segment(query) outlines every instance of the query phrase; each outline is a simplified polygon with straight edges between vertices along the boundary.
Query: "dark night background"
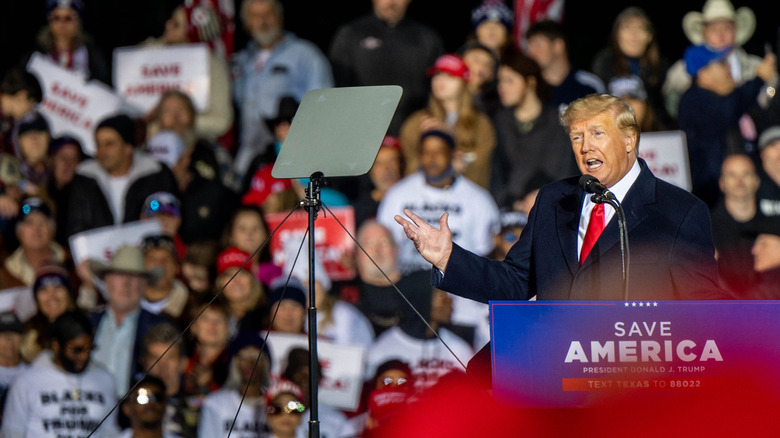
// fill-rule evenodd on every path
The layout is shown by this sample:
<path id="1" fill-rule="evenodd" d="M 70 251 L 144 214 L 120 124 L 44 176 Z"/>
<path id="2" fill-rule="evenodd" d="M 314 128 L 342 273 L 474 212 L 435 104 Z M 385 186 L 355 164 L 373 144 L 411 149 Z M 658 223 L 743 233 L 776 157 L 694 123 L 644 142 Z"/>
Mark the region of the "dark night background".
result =
<path id="1" fill-rule="evenodd" d="M 607 5 L 603 2 L 570 1 L 566 2 L 564 23 L 570 38 L 570 54 L 573 62 L 587 69 L 595 52 L 606 44 L 614 16 L 629 5 L 639 6 L 646 10 L 655 24 L 662 52 L 671 62 L 680 58 L 688 42 L 681 29 L 682 15 L 692 10 L 700 11 L 705 0 L 689 1 L 636 1 L 629 3 Z M 116 47 L 135 44 L 150 36 L 159 36 L 171 11 L 180 0 L 85 0 L 84 28 L 91 34 L 110 60 L 110 51 Z M 337 26 L 370 11 L 371 0 L 338 0 L 334 1 L 282 0 L 286 11 L 285 27 L 298 35 L 314 42 L 326 51 Z M 45 24 L 45 0 L 0 0 L 0 74 L 30 50 L 38 30 Z M 482 0 L 414 0 L 409 8 L 408 15 L 433 27 L 441 34 L 449 51 L 454 51 L 464 42 L 470 31 L 470 13 Z M 763 55 L 765 43 L 769 43 L 776 52 L 778 43 L 778 21 L 777 3 L 773 1 L 749 2 L 733 0 L 734 7 L 749 6 L 757 15 L 757 31 L 745 47 L 751 53 Z M 237 49 L 245 43 L 246 37 L 237 21 Z"/>

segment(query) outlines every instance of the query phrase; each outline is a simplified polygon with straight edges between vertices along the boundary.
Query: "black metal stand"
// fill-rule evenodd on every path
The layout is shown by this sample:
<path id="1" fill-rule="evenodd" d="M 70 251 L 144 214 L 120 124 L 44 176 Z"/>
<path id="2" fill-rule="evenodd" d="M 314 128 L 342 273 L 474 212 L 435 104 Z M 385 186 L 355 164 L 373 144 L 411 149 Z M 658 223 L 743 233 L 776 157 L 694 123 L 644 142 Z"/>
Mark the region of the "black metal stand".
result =
<path id="1" fill-rule="evenodd" d="M 319 366 L 317 348 L 317 315 L 315 291 L 315 220 L 321 204 L 320 197 L 320 190 L 324 183 L 324 177 L 322 172 L 316 172 L 311 175 L 306 192 L 306 197 L 304 201 L 304 207 L 308 212 L 308 231 L 309 255 L 308 259 L 309 267 L 309 297 L 308 320 L 309 362 L 309 408 L 310 412 L 309 433 L 309 438 L 319 438 L 318 399 L 318 386 Z"/>
<path id="2" fill-rule="evenodd" d="M 629 273 L 629 254 L 628 239 L 625 215 L 620 203 L 612 192 L 607 191 L 605 195 L 595 194 L 591 197 L 592 201 L 599 204 L 606 202 L 614 208 L 618 216 L 619 234 L 621 247 L 623 286 L 623 300 L 628 301 Z"/>

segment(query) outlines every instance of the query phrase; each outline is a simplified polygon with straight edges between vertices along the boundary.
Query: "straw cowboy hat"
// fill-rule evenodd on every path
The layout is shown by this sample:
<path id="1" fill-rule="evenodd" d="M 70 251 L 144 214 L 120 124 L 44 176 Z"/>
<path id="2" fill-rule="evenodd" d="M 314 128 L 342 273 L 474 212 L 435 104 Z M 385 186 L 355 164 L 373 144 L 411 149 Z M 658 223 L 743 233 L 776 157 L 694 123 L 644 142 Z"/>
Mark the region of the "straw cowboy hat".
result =
<path id="1" fill-rule="evenodd" d="M 144 258 L 141 248 L 134 246 L 125 245 L 118 249 L 111 260 L 108 264 L 98 261 L 93 260 L 89 262 L 89 267 L 94 275 L 102 279 L 108 273 L 121 273 L 146 277 L 149 283 L 154 283 L 159 280 L 163 273 L 163 268 L 158 266 L 152 269 L 145 269 Z"/>
<path id="2" fill-rule="evenodd" d="M 736 31 L 735 42 L 737 46 L 741 46 L 751 38 L 756 28 L 756 18 L 754 13 L 749 7 L 741 7 L 735 11 L 734 7 L 730 1 L 726 0 L 707 0 L 703 7 L 702 12 L 695 11 L 687 13 L 683 18 L 683 29 L 688 39 L 695 45 L 700 45 L 704 43 L 702 32 L 705 24 L 712 21 L 719 20 L 729 20 L 735 23 Z"/>

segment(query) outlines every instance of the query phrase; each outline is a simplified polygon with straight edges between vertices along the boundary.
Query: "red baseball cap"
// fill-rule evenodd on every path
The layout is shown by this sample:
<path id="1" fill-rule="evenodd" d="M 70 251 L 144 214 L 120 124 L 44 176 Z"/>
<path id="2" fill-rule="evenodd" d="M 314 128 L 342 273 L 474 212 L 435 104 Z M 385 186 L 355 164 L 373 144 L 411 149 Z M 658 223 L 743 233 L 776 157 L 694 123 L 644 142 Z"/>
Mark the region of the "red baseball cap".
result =
<path id="1" fill-rule="evenodd" d="M 426 71 L 429 77 L 441 72 L 449 74 L 453 76 L 459 77 L 466 81 L 469 81 L 469 71 L 467 66 L 460 56 L 453 54 L 446 54 L 439 57 L 434 64 L 434 65 Z"/>
<path id="2" fill-rule="evenodd" d="M 272 167 L 271 163 L 260 167 L 252 177 L 249 190 L 242 196 L 242 203 L 245 205 L 254 205 L 261 206 L 270 195 L 284 191 L 292 188 L 292 182 L 288 179 L 277 179 L 272 176 Z"/>
<path id="3" fill-rule="evenodd" d="M 400 150 L 401 148 L 400 142 L 398 138 L 394 136 L 390 135 L 387 135 L 383 140 L 381 146 L 382 147 L 388 147 L 393 149 Z"/>
<path id="4" fill-rule="evenodd" d="M 387 386 L 382 388 L 373 390 L 369 396 L 368 410 L 370 414 L 374 419 L 379 420 L 385 419 L 398 413 L 405 407 L 410 396 L 410 392 L 402 386 Z"/>
<path id="5" fill-rule="evenodd" d="M 222 275 L 227 269 L 235 267 L 240 268 L 244 265 L 251 256 L 250 254 L 235 247 L 230 247 L 219 253 L 217 260 L 217 275 Z"/>

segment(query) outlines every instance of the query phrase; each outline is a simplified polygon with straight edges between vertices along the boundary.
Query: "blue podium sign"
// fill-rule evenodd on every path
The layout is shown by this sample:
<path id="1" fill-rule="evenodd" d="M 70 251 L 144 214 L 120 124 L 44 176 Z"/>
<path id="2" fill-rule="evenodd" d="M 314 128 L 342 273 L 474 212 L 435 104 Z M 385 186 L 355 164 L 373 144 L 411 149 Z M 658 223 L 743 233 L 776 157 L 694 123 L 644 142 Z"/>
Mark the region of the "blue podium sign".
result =
<path id="1" fill-rule="evenodd" d="M 523 408 L 568 408 L 595 407 L 607 400 L 640 394 L 670 394 L 713 393 L 747 377 L 776 394 L 780 394 L 780 374 L 776 371 L 780 361 L 780 301 L 645 301 L 639 302 L 587 301 L 528 302 L 524 301 L 494 301 L 490 303 L 494 397 L 502 404 Z"/>

